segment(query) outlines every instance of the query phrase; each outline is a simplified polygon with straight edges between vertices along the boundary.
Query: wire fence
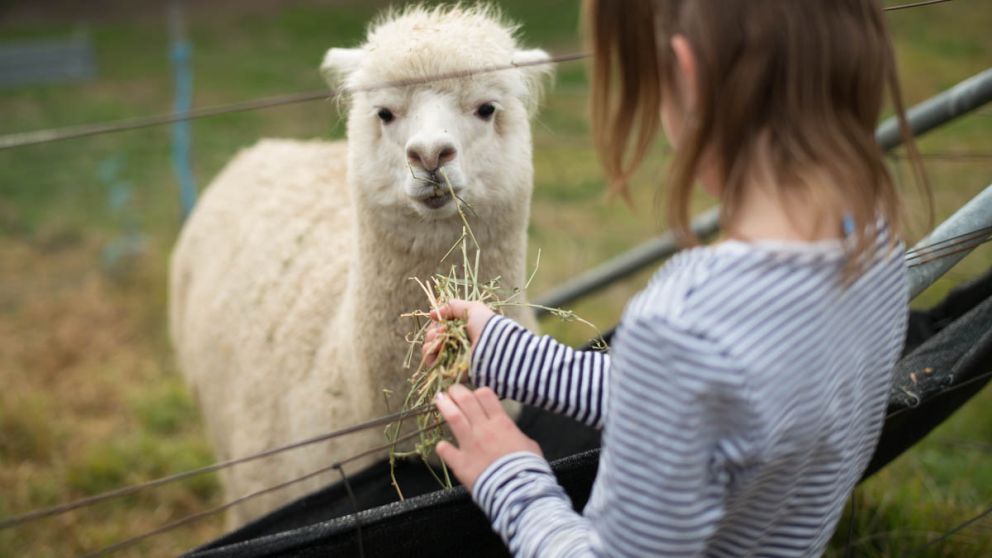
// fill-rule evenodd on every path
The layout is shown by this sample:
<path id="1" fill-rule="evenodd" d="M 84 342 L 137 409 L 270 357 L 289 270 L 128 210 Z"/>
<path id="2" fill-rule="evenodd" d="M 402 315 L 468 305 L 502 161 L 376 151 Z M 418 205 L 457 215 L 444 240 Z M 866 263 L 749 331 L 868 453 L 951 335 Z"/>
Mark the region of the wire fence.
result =
<path id="1" fill-rule="evenodd" d="M 483 67 L 439 74 L 425 78 L 397 80 L 356 88 L 323 89 L 315 91 L 302 92 L 211 106 L 192 110 L 147 116 L 115 121 L 39 130 L 0 136 L 0 150 L 10 149 L 127 131 L 228 114 L 251 111 L 322 100 L 326 101 L 358 92 L 367 92 L 385 89 L 423 85 L 438 81 L 469 78 L 477 75 L 531 66 L 538 66 L 575 61 L 588 57 L 587 53 L 572 53 L 553 56 L 548 59 Z"/>
<path id="2" fill-rule="evenodd" d="M 127 539 L 83 555 L 83 558 L 94 558 L 122 550 L 149 538 L 169 532 L 178 528 L 214 515 L 246 501 L 289 487 L 334 470 L 339 470 L 344 477 L 343 466 L 359 459 L 385 451 L 393 447 L 398 443 L 410 440 L 420 435 L 443 425 L 443 421 L 438 421 L 411 433 L 398 437 L 394 440 L 340 460 L 299 477 L 247 494 L 207 510 L 190 515 L 164 525 L 158 528 Z"/>
<path id="3" fill-rule="evenodd" d="M 926 6 L 943 3 L 951 1 L 952 0 L 924 0 L 924 1 L 901 4 L 894 5 L 883 8 L 883 10 L 888 11 L 893 11 Z"/>
<path id="4" fill-rule="evenodd" d="M 257 460 L 373 428 L 387 425 L 394 422 L 423 415 L 431 410 L 433 406 L 423 406 L 417 408 L 385 416 L 275 448 L 266 449 L 257 453 L 220 462 L 141 483 L 120 488 L 67 503 L 37 510 L 24 514 L 0 520 L 0 530 L 15 527 L 22 524 L 57 515 L 110 500 L 129 496 L 143 490 L 154 488 Z"/>
<path id="5" fill-rule="evenodd" d="M 115 121 L 37 130 L 0 136 L 0 150 L 16 148 L 132 130 L 215 116 L 270 108 L 329 99 L 357 92 L 366 92 L 388 88 L 414 86 L 450 79 L 461 79 L 481 74 L 522 67 L 544 65 L 574 61 L 588 58 L 589 54 L 580 52 L 553 56 L 548 60 L 506 64 L 441 74 L 422 79 L 397 80 L 360 88 L 341 88 L 333 91 L 321 90 L 294 93 L 205 107 L 196 109 Z M 928 0 L 919 2 L 886 6 L 882 10 L 891 11 L 920 7 L 952 1 L 948 0 Z"/>

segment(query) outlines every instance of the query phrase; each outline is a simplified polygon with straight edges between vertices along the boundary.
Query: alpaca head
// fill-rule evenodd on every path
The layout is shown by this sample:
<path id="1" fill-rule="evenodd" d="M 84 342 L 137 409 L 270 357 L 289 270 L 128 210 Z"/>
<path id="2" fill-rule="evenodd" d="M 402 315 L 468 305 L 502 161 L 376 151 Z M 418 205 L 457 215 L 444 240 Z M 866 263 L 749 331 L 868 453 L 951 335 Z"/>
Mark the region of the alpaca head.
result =
<path id="1" fill-rule="evenodd" d="M 513 35 L 517 27 L 504 23 L 491 8 L 453 7 L 431 9 L 418 7 L 386 15 L 371 25 L 365 44 L 353 49 L 329 49 L 320 68 L 332 86 L 342 86 L 348 94 L 349 181 L 362 202 L 373 209 L 374 218 L 388 219 L 394 226 L 429 227 L 460 226 L 449 187 L 480 216 L 497 215 L 516 210 L 526 219 L 533 179 L 529 117 L 537 103 L 543 78 L 550 74 L 550 65 L 527 66 L 420 84 L 378 88 L 382 83 L 419 81 L 442 74 L 549 59 L 543 50 L 520 50 Z"/>

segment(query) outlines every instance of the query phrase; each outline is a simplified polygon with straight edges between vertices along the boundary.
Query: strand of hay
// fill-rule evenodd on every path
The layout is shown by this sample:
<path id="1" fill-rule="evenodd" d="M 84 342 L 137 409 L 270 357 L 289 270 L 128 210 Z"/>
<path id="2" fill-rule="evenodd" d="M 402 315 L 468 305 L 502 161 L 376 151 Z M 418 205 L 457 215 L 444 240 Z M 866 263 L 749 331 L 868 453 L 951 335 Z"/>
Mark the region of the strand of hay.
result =
<path id="1" fill-rule="evenodd" d="M 501 277 L 496 277 L 485 283 L 479 281 L 479 267 L 481 248 L 469 225 L 463 207 L 472 212 L 471 206 L 456 195 L 443 169 L 440 174 L 443 181 L 434 181 L 437 191 L 446 186 L 455 204 L 463 225 L 461 236 L 441 260 L 442 263 L 455 253 L 461 254 L 461 274 L 454 263 L 447 274 L 436 274 L 429 279 L 411 278 L 423 291 L 429 303 L 429 311 L 415 310 L 401 316 L 416 319 L 418 329 L 406 337 L 409 345 L 404 364 L 410 369 L 432 323 L 430 311 L 442 308 L 452 299 L 482 302 L 501 315 L 503 308 L 525 306 L 543 309 L 563 321 L 576 321 L 587 325 L 595 331 L 598 339 L 597 348 L 605 349 L 606 345 L 598 329 L 591 323 L 579 317 L 571 311 L 522 302 L 522 295 L 530 285 L 540 265 L 540 251 L 534 269 L 524 286 L 507 291 L 500 287 Z M 471 355 L 471 346 L 465 320 L 456 318 L 443 321 L 435 342 L 439 348 L 435 360 L 429 363 L 422 357 L 410 379 L 410 389 L 404 400 L 402 409 L 407 410 L 433 403 L 436 395 L 453 385 L 468 380 Z M 401 451 L 395 446 L 404 422 L 400 421 L 386 426 L 386 438 L 394 443 L 389 455 L 391 480 L 401 500 L 405 498 L 395 478 L 396 459 L 418 456 L 441 486 L 449 489 L 452 485 L 450 475 L 442 460 L 438 460 L 442 469 L 439 474 L 429 462 L 437 442 L 451 438 L 441 426 L 430 429 L 429 425 L 443 422 L 439 412 L 435 409 L 416 418 L 417 430 L 423 430 L 411 448 Z"/>

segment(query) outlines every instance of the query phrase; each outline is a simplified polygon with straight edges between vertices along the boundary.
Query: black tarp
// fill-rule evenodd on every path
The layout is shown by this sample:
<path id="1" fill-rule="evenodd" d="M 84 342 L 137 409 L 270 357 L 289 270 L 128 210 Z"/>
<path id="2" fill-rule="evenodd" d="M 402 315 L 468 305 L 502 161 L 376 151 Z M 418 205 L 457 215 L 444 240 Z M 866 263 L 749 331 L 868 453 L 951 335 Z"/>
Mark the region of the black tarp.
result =
<path id="1" fill-rule="evenodd" d="M 390 485 L 388 463 L 382 462 L 348 477 L 355 499 L 350 499 L 341 481 L 300 499 L 189 554 L 193 557 L 358 556 L 359 530 L 365 557 L 433 556 L 507 556 L 505 548 L 462 488 L 438 491 L 436 482 L 419 463 L 404 463 L 397 470 L 398 481 L 410 497 L 400 503 Z M 911 312 L 905 352 L 895 370 L 892 395 L 880 443 L 865 476 L 870 476 L 915 444 L 988 383 L 987 373 L 992 372 L 992 272 L 952 292 L 938 305 L 924 312 Z M 520 427 L 540 444 L 577 510 L 585 506 L 598 465 L 598 433 L 569 419 L 527 407 L 519 420 Z"/>

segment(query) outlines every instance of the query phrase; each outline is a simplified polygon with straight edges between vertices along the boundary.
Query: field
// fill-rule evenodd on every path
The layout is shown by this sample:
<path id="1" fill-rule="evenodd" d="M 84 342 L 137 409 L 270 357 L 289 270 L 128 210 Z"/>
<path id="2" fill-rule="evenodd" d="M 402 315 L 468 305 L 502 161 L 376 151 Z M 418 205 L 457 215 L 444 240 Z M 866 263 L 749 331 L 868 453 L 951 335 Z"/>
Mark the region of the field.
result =
<path id="1" fill-rule="evenodd" d="M 196 411 L 176 369 L 167 338 L 165 281 L 168 255 L 181 224 L 176 179 L 171 164 L 168 126 L 4 151 L 0 159 L 0 518 L 210 463 L 213 459 Z M 82 7 L 67 1 L 0 3 L 0 41 L 67 36 L 84 26 L 95 45 L 100 77 L 83 83 L 0 89 L 0 134 L 169 112 L 174 94 L 163 3 L 102 0 Z M 663 230 L 663 219 L 651 208 L 665 155 L 661 145 L 635 183 L 636 212 L 606 196 L 588 137 L 586 75 L 582 63 L 563 64 L 534 128 L 536 180 L 530 236 L 532 255 L 541 248 L 543 261 L 531 290 L 536 295 Z M 196 107 L 324 87 L 315 67 L 328 46 L 352 46 L 362 37 L 365 24 L 384 2 L 338 1 L 212 0 L 188 4 L 186 17 L 193 46 Z M 921 444 L 857 489 L 852 545 L 856 556 L 902 555 L 992 505 L 992 390 L 986 390 Z M 221 502 L 217 479 L 206 477 L 0 533 L 0 556 L 68 556 L 95 549 Z M 981 70 L 992 61 L 992 3 L 960 0 L 950 3 L 890 13 L 907 101 L 920 101 Z M 193 124 L 193 166 L 201 189 L 235 152 L 262 137 L 342 137 L 344 126 L 333 102 L 311 103 L 200 120 Z M 920 142 L 936 198 L 935 219 L 940 220 L 992 181 L 992 107 L 924 136 Z M 522 23 L 525 42 L 558 53 L 579 51 L 577 1 L 501 1 L 509 15 Z M 221 534 L 220 517 L 151 540 L 122 555 L 174 555 Z M 649 276 L 643 273 L 575 306 L 579 314 L 605 328 L 616 322 L 625 301 Z M 920 556 L 976 556 L 992 552 L 992 518 L 987 518 Z M 992 249 L 985 246 L 914 302 L 922 308 L 936 301 L 954 285 L 985 270 L 992 259 Z M 912 184 L 906 184 L 912 242 L 927 231 L 927 219 Z M 587 330 L 546 321 L 546 330 L 573 344 L 585 340 Z M 830 550 L 841 557 L 849 539 L 846 517 Z M 891 161 L 899 178 L 910 176 L 897 152 Z"/>

